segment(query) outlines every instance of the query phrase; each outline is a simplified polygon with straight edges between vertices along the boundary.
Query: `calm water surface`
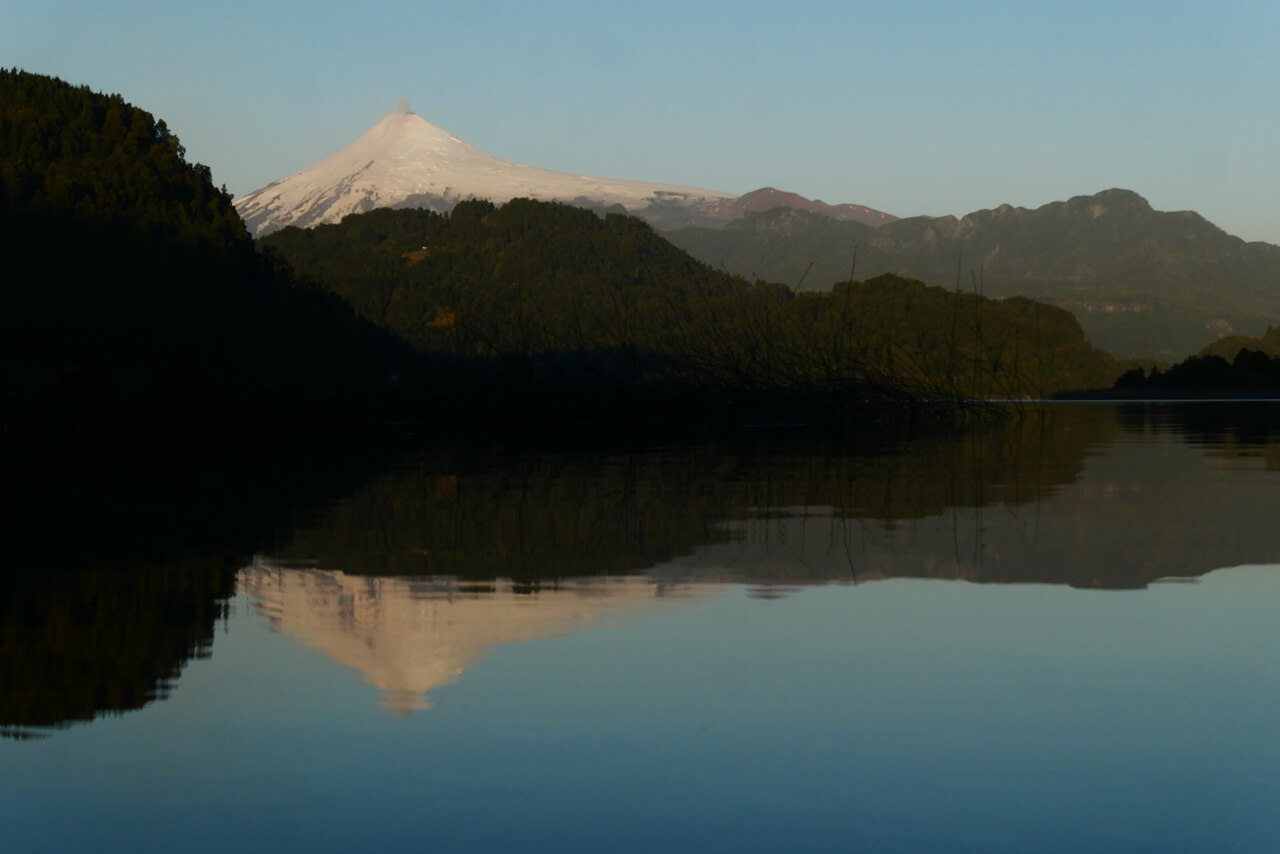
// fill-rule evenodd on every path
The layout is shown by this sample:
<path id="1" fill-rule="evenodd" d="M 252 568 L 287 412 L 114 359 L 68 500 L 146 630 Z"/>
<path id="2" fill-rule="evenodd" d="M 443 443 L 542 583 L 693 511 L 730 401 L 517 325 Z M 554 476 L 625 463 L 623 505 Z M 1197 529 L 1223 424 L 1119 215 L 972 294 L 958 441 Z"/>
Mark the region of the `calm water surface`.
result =
<path id="1" fill-rule="evenodd" d="M 0 604 L 0 802 L 6 850 L 789 850 L 1280 850 L 1280 737 L 1280 620 L 1280 413 L 1265 407 L 1071 406 L 974 430 L 847 446 L 760 437 L 617 453 L 531 453 L 497 449 L 418 452 L 378 475 L 343 479 L 333 495 L 283 502 L 244 497 L 258 511 L 223 542 L 203 530 L 157 556 L 70 561 L 40 572 L 9 572 Z"/>

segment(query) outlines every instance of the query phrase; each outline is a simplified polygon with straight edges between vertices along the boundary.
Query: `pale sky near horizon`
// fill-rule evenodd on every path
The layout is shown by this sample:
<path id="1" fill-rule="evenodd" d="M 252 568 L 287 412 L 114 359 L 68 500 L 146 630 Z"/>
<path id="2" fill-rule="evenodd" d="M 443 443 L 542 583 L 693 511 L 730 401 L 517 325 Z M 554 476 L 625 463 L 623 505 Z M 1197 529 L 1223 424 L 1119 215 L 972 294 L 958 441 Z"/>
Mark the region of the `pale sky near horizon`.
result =
<path id="1" fill-rule="evenodd" d="M 1029 207 L 1113 187 L 1133 189 L 1162 211 L 1192 209 L 1244 239 L 1280 243 L 1280 114 L 1276 106 L 1280 69 L 1280 1 L 1248 0 L 937 2 L 605 2 L 470 0 L 464 2 L 237 0 L 196 4 L 180 0 L 0 0 L 0 66 L 23 68 L 121 95 L 167 121 L 189 153 L 237 196 L 297 171 L 351 143 L 403 98 L 426 119 L 496 156 L 566 172 L 698 186 L 739 193 L 769 185 L 830 202 L 858 202 L 899 216 L 960 214 L 1005 203 Z"/>

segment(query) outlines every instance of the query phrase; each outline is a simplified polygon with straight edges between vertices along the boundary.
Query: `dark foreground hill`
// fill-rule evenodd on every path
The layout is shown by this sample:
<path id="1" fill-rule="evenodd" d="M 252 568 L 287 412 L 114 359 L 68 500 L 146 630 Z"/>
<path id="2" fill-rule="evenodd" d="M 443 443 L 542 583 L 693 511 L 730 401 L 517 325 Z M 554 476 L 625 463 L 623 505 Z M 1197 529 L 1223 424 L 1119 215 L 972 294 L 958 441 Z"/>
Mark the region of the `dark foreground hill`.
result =
<path id="1" fill-rule="evenodd" d="M 265 424 L 277 415 L 333 414 L 363 405 L 375 409 L 397 397 L 396 383 L 409 380 L 420 359 L 408 347 L 355 316 L 349 307 L 322 289 L 299 285 L 279 262 L 258 252 L 225 191 L 214 186 L 208 167 L 186 162 L 184 148 L 164 122 L 122 100 L 51 78 L 17 71 L 0 71 L 0 250 L 5 260 L 0 318 L 0 391 L 5 429 L 34 428 L 51 422 L 90 430 L 137 422 L 224 424 L 237 419 Z"/>
<path id="2" fill-rule="evenodd" d="M 944 287 L 977 290 L 993 298 L 1020 294 L 1069 309 L 1079 320 L 1091 343 L 1122 357 L 1181 358 L 1230 333 L 1257 335 L 1280 317 L 1280 246 L 1247 242 L 1227 234 L 1194 212 L 1159 212 L 1131 191 L 1114 189 L 1029 210 L 1006 205 L 962 217 L 916 217 L 872 227 L 792 210 L 776 210 L 752 215 L 722 230 L 689 228 L 666 233 L 673 242 L 705 262 L 738 274 L 777 280 L 821 290 L 848 279 L 856 257 L 857 277 L 889 272 Z"/>

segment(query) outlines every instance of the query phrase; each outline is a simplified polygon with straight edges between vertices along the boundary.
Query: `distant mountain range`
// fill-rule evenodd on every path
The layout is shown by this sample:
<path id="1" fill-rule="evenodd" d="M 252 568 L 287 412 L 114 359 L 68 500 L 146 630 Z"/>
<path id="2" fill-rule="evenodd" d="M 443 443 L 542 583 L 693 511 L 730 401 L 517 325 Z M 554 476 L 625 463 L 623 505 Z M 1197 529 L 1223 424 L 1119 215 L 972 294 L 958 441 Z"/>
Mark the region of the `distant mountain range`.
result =
<path id="1" fill-rule="evenodd" d="M 251 232 L 258 236 L 288 226 L 306 227 L 340 221 L 343 216 L 379 208 L 423 208 L 444 212 L 465 199 L 486 199 L 499 204 L 520 197 L 569 203 L 599 211 L 610 210 L 637 215 L 659 228 L 724 224 L 748 212 L 784 206 L 814 211 L 834 218 L 879 225 L 896 217 L 858 205 L 829 205 L 766 187 L 740 197 L 726 192 L 632 180 L 590 177 L 529 166 L 490 155 L 408 111 L 388 115 L 348 147 L 318 163 L 235 200 L 235 205 Z"/>
<path id="2" fill-rule="evenodd" d="M 630 213 L 644 219 L 695 258 L 731 273 L 786 284 L 798 290 L 827 290 L 836 282 L 890 273 L 997 297 L 1021 294 L 1072 310 L 1093 344 L 1121 356 L 1177 360 L 1231 334 L 1258 336 L 1280 319 L 1280 247 L 1233 238 L 1194 212 L 1158 212 L 1136 193 L 1118 188 L 1032 209 L 1007 206 L 956 216 L 899 218 L 861 205 L 823 203 L 768 186 L 740 196 L 718 191 L 630 180 L 596 178 L 538 168 L 493 157 L 411 112 L 388 115 L 347 148 L 314 165 L 234 201 L 251 232 L 259 236 L 287 226 L 310 227 L 376 208 L 424 208 L 444 213 L 468 198 L 501 203 L 520 197 L 568 203 L 595 210 Z"/>
<path id="3" fill-rule="evenodd" d="M 1071 309 L 1093 344 L 1123 357 L 1182 358 L 1229 334 L 1261 335 L 1268 325 L 1280 321 L 1280 247 L 1232 237 L 1194 212 L 1155 212 L 1144 198 L 1129 190 L 1113 189 L 1031 209 L 1006 205 L 957 217 L 913 217 L 874 227 L 792 208 L 753 213 L 720 229 L 692 227 L 665 231 L 665 236 L 699 260 L 740 275 L 784 283 L 798 290 L 827 290 L 835 283 L 890 272 L 936 285 L 979 291 L 990 297 L 1023 295 Z"/>

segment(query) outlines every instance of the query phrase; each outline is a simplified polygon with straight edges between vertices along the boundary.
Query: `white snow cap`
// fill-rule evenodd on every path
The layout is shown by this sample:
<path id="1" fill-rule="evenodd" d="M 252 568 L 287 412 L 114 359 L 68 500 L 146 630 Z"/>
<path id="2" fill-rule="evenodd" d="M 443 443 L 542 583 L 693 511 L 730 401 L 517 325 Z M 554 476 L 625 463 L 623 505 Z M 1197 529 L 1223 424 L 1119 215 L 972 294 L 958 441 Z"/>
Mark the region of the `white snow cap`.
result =
<path id="1" fill-rule="evenodd" d="M 422 207 L 448 211 L 459 201 L 475 198 L 501 203 L 520 197 L 604 207 L 620 204 L 631 212 L 652 219 L 697 215 L 738 196 L 717 191 L 628 180 L 596 178 L 547 170 L 493 157 L 409 111 L 407 99 L 401 99 L 396 112 L 386 115 L 355 142 L 325 160 L 237 199 L 235 205 L 252 233 L 259 235 L 291 225 L 305 227 L 342 220 L 344 216 L 380 207 Z"/>

